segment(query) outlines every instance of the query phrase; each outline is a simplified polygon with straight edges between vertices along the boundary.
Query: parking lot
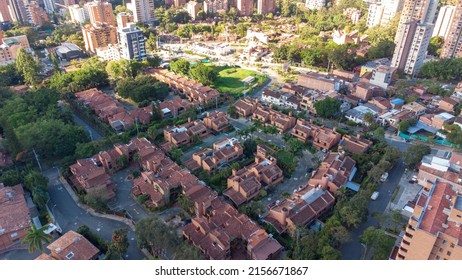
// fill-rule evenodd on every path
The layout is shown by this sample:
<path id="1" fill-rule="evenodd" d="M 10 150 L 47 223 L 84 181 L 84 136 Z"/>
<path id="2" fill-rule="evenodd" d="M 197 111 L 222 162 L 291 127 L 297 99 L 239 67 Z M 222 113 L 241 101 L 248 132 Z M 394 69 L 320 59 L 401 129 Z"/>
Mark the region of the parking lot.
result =
<path id="1" fill-rule="evenodd" d="M 390 211 L 398 210 L 402 211 L 402 214 L 409 217 L 412 213 L 403 210 L 404 206 L 410 201 L 414 200 L 415 197 L 422 187 L 416 183 L 411 183 L 410 181 L 413 176 L 417 174 L 416 172 L 408 172 L 403 174 L 398 184 L 399 188 L 397 191 L 396 195 L 394 194 L 386 210 Z"/>

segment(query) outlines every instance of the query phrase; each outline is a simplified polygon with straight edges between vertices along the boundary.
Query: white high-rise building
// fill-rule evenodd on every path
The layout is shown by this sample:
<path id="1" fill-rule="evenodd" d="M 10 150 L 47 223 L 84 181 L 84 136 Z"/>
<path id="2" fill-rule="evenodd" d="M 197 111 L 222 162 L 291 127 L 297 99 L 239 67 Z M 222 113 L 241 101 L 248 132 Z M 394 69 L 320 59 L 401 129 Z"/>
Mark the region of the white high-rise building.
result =
<path id="1" fill-rule="evenodd" d="M 71 21 L 75 23 L 82 24 L 90 19 L 87 11 L 85 8 L 81 7 L 77 4 L 74 5 L 68 6 L 69 11 L 71 19 Z"/>
<path id="2" fill-rule="evenodd" d="M 131 6 L 133 13 L 134 17 L 134 21 L 137 22 L 149 23 L 153 22 L 155 18 L 154 1 L 155 0 L 132 0 Z"/>
<path id="3" fill-rule="evenodd" d="M 451 23 L 454 16 L 454 14 L 455 6 L 444 6 L 440 8 L 438 15 L 433 32 L 432 37 L 438 36 L 442 36 L 446 41 L 446 39 L 448 35 Z"/>
<path id="4" fill-rule="evenodd" d="M 143 33 L 140 29 L 138 29 L 134 23 L 128 23 L 127 27 L 121 28 L 118 29 L 118 35 L 120 50 L 120 57 L 128 60 L 133 59 L 141 60 L 147 57 L 146 52 L 145 45 L 145 41 Z"/>
<path id="5" fill-rule="evenodd" d="M 389 21 L 395 17 L 398 12 L 402 10 L 404 1 L 402 0 L 388 0 L 383 2 L 378 1 L 369 5 L 368 12 L 368 17 L 366 23 L 368 27 L 372 27 L 377 25 L 381 25 L 383 26 L 389 23 Z"/>
<path id="6" fill-rule="evenodd" d="M 44 0 L 44 3 L 45 11 L 49 14 L 53 13 L 55 10 L 56 9 L 55 4 L 53 0 Z"/>
<path id="7" fill-rule="evenodd" d="M 435 15 L 438 2 L 437 0 L 406 0 L 404 5 L 395 39 L 396 46 L 392 60 L 391 66 L 399 69 L 410 75 L 414 75 L 423 63 L 426 56 L 427 50 L 431 37 L 434 25 L 433 22 Z"/>
<path id="8" fill-rule="evenodd" d="M 326 0 L 306 0 L 305 5 L 305 6 L 307 9 L 316 10 L 326 6 Z"/>

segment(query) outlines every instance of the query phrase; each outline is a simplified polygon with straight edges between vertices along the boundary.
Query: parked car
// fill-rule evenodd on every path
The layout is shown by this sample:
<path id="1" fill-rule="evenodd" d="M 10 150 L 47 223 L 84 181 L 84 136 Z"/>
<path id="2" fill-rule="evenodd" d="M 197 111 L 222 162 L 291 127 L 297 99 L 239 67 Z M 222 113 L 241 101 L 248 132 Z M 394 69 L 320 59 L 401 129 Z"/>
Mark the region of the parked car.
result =
<path id="1" fill-rule="evenodd" d="M 371 195 L 371 200 L 375 200 L 374 201 L 378 198 L 380 193 L 376 191 Z"/>
<path id="2" fill-rule="evenodd" d="M 386 172 L 381 176 L 380 180 L 381 182 L 385 182 L 387 179 L 389 174 Z"/>

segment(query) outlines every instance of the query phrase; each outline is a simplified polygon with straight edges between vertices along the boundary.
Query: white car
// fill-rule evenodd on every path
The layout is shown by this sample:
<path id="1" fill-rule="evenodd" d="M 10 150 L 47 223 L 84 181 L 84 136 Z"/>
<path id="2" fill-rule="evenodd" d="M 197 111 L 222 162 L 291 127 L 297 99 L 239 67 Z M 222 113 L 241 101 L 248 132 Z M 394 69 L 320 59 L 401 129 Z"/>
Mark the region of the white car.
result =
<path id="1" fill-rule="evenodd" d="M 379 197 L 379 192 L 375 191 L 371 196 L 371 200 L 375 200 L 374 201 Z"/>

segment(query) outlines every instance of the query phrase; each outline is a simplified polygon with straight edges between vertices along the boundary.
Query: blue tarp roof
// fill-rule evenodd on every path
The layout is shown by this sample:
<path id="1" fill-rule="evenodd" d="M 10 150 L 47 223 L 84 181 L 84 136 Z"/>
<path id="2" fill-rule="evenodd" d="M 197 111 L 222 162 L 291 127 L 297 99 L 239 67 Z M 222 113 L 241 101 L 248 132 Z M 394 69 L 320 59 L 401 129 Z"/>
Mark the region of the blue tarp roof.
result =
<path id="1" fill-rule="evenodd" d="M 391 99 L 390 103 L 395 105 L 400 103 L 404 103 L 404 100 L 400 98 L 396 98 L 392 100 Z"/>
<path id="2" fill-rule="evenodd" d="M 345 187 L 350 189 L 356 192 L 358 192 L 360 188 L 360 185 L 355 183 L 351 181 L 348 181 L 345 185 Z"/>

